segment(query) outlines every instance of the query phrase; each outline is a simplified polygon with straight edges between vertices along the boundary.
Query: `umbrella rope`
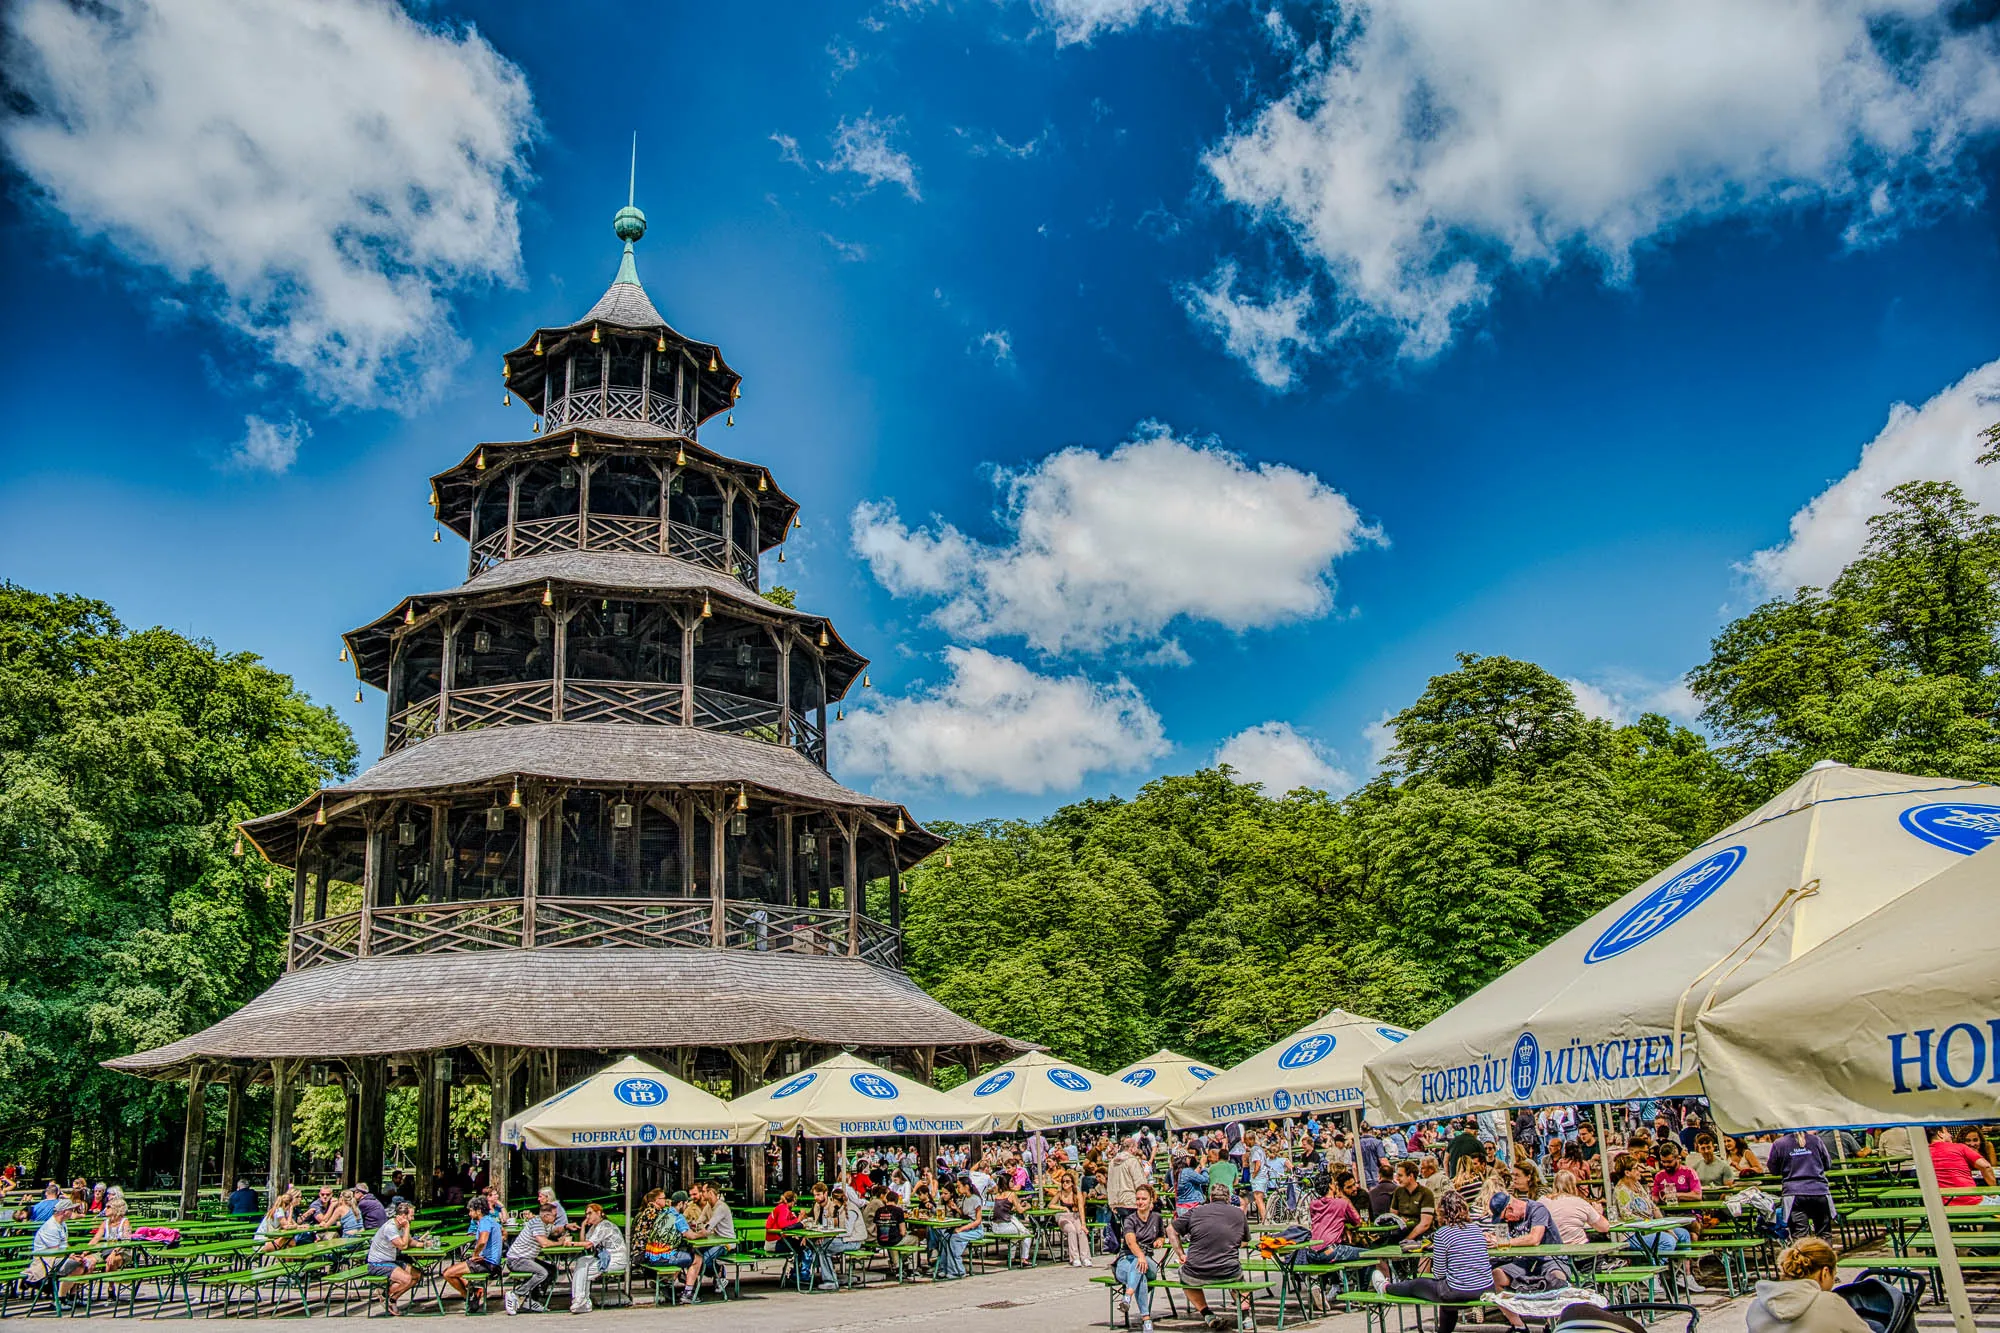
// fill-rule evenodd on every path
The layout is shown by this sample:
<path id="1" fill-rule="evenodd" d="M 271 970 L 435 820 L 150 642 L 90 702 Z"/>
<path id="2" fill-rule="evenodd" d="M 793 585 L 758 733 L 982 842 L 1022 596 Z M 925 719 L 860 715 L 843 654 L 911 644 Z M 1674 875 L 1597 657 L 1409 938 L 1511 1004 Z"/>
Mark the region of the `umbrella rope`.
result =
<path id="1" fill-rule="evenodd" d="M 1788 890 L 1748 935 L 1688 983 L 1677 1002 L 1674 1023 L 1674 1046 L 1676 1061 L 1676 1077 L 1685 1072 L 1686 1050 L 1684 1041 L 1686 1006 L 1692 992 L 1733 958 L 1738 960 L 1709 990 L 1698 1013 L 1706 1010 L 1713 1001 L 1717 989 L 1745 962 L 1756 953 L 1799 901 L 1818 891 L 1819 881 L 1815 879 L 1802 886 Z"/>

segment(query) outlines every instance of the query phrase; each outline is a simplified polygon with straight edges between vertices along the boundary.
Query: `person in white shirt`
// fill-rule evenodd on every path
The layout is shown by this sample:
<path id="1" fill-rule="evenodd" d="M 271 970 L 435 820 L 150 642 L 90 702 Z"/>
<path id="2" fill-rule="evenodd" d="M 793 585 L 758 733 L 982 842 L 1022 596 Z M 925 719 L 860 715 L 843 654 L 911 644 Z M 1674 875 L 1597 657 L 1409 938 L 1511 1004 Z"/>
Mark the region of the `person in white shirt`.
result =
<path id="1" fill-rule="evenodd" d="M 593 1281 L 598 1275 L 624 1273 L 628 1265 L 628 1251 L 622 1231 L 607 1218 L 601 1204 L 593 1202 L 587 1205 L 583 1221 L 584 1233 L 582 1242 L 591 1249 L 578 1258 L 572 1270 L 570 1312 L 586 1313 L 591 1309 L 590 1290 Z"/>
<path id="2" fill-rule="evenodd" d="M 831 1201 L 842 1234 L 839 1238 L 829 1241 L 822 1247 L 823 1275 L 818 1287 L 822 1290 L 839 1290 L 838 1267 L 833 1261 L 835 1256 L 856 1251 L 864 1247 L 867 1238 L 863 1199 L 853 1187 L 851 1175 L 843 1170 L 838 1179 Z"/>

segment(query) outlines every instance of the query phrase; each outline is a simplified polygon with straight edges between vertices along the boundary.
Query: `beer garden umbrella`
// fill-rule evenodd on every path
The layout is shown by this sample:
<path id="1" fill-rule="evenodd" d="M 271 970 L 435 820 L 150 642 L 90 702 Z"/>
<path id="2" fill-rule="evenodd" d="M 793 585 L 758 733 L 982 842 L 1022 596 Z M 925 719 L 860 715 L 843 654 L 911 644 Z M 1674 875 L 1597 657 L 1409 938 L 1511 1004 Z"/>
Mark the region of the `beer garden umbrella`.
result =
<path id="1" fill-rule="evenodd" d="M 1217 1076 L 1220 1071 L 1213 1067 L 1180 1055 L 1168 1049 L 1163 1049 L 1146 1058 L 1123 1067 L 1109 1075 L 1112 1080 L 1146 1092 L 1163 1092 L 1171 1099 L 1177 1098 L 1205 1084 Z"/>
<path id="2" fill-rule="evenodd" d="M 732 1110 L 764 1121 L 772 1134 L 830 1138 L 877 1138 L 909 1135 L 980 1134 L 990 1131 L 994 1116 L 968 1106 L 964 1101 L 849 1054 L 838 1054 L 818 1064 L 727 1103 Z"/>
<path id="3" fill-rule="evenodd" d="M 1954 1317 L 1970 1333 L 1970 1314 L 1923 1127 L 2000 1117 L 2000 848 L 1988 845 L 1701 1015 L 1697 1023 L 1703 1082 L 1720 1124 L 1743 1130 L 1907 1125 L 1920 1185 Z M 1962 847 L 2000 834 L 2000 810 L 1966 807 L 1947 826 Z"/>
<path id="4" fill-rule="evenodd" d="M 995 1132 L 1058 1129 L 1158 1118 L 1171 1097 L 1165 1089 L 1130 1085 L 1086 1070 L 1041 1051 L 1031 1051 L 963 1083 L 949 1094 L 974 1111 L 992 1114 Z"/>
<path id="5" fill-rule="evenodd" d="M 1343 1110 L 1357 1113 L 1362 1105 L 1363 1065 L 1367 1060 L 1405 1040 L 1410 1034 L 1401 1028 L 1337 1009 L 1181 1095 L 1166 1107 L 1167 1122 L 1176 1129 L 1261 1118 Z"/>

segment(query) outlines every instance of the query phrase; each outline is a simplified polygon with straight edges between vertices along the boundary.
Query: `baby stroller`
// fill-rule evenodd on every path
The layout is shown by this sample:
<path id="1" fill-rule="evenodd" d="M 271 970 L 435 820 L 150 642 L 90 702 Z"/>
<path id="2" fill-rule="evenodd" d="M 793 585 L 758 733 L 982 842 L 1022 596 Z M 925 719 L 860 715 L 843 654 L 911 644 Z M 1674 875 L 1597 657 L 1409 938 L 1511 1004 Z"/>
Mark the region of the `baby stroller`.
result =
<path id="1" fill-rule="evenodd" d="M 1872 1267 L 1863 1270 L 1856 1278 L 1833 1289 L 1875 1333 L 1912 1333 L 1926 1278 L 1914 1270 L 1889 1267 L 1881 1268 Z"/>
<path id="2" fill-rule="evenodd" d="M 1659 1302 L 1635 1302 L 1601 1306 L 1584 1302 L 1563 1307 L 1550 1326 L 1550 1333 L 1655 1333 L 1640 1317 L 1653 1321 L 1663 1315 L 1685 1316 L 1687 1321 L 1681 1333 L 1694 1333 L 1699 1324 L 1699 1311 L 1691 1305 Z"/>

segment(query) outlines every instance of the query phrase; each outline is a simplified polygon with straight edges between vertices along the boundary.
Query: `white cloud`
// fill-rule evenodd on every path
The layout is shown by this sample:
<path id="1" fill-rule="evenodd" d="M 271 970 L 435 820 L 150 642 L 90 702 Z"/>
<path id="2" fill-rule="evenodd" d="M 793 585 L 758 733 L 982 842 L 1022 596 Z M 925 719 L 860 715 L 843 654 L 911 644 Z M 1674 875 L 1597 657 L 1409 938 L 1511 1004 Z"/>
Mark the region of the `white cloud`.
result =
<path id="1" fill-rule="evenodd" d="M 1122 677 L 1103 685 L 1079 675 L 1056 677 L 1039 675 L 1020 663 L 980 649 L 953 646 L 943 651 L 950 678 L 932 689 L 852 712 L 835 735 L 835 759 L 842 770 L 904 786 L 942 786 L 964 794 L 994 789 L 1028 793 L 1074 789 L 1093 773 L 1131 771 L 1168 751 L 1160 719 L 1136 687 Z"/>
<path id="2" fill-rule="evenodd" d="M 1017 635 L 1044 652 L 1092 651 L 1155 640 L 1181 617 L 1240 631 L 1322 616 L 1333 607 L 1332 563 L 1361 545 L 1384 540 L 1344 496 L 1311 474 L 1273 463 L 1253 466 L 1215 444 L 1183 442 L 1158 423 L 1145 423 L 1134 438 L 1106 456 L 1079 447 L 1063 450 L 1022 471 L 997 474 L 1010 538 L 1003 546 L 980 543 L 946 522 L 911 531 L 889 503 L 856 506 L 853 545 L 892 594 L 947 598 L 933 618 L 943 629 L 970 640 Z"/>
<path id="3" fill-rule="evenodd" d="M 1562 678 L 1575 697 L 1578 708 L 1588 717 L 1599 718 L 1618 726 L 1630 724 L 1646 713 L 1658 713 L 1685 724 L 1692 724 L 1702 707 L 1685 683 L 1677 681 L 1662 685 L 1622 673 L 1615 673 L 1604 679 L 1592 681 L 1571 677 Z"/>
<path id="4" fill-rule="evenodd" d="M 1099 33 L 1129 28 L 1150 17 L 1177 22 L 1185 19 L 1189 0 L 1036 0 L 1036 8 L 1052 26 L 1060 45 L 1087 43 Z"/>
<path id="5" fill-rule="evenodd" d="M 1297 357 L 1313 348 L 1317 339 L 1309 324 L 1315 299 L 1306 287 L 1284 292 L 1274 287 L 1265 300 L 1235 294 L 1237 267 L 1232 261 L 1218 266 L 1206 287 L 1187 282 L 1177 289 L 1184 308 L 1196 321 L 1222 336 L 1226 349 L 1246 364 L 1263 384 L 1276 390 L 1288 389 L 1295 381 Z"/>
<path id="6" fill-rule="evenodd" d="M 2000 122 L 2000 67 L 1992 28 L 1952 20 L 1948 0 L 1517 0 L 1382 0 L 1352 11 L 1330 50 L 1315 47 L 1294 63 L 1288 87 L 1207 157 L 1223 195 L 1290 235 L 1332 282 L 1337 334 L 1385 330 L 1409 357 L 1436 354 L 1507 268 L 1546 270 L 1584 254 L 1622 280 L 1637 244 L 1695 221 L 1734 212 L 1830 202 L 1851 217 L 1854 238 L 1893 228 L 1913 197 L 1977 187 L 1955 170 L 1962 148 Z"/>
<path id="7" fill-rule="evenodd" d="M 1800 586 L 1827 586 L 1861 550 L 1867 538 L 1867 518 L 1883 510 L 1882 495 L 1894 486 L 1916 479 L 1950 480 L 1988 509 L 2000 508 L 2000 468 L 1978 464 L 1980 431 L 2000 420 L 2000 360 L 1983 365 L 1918 407 L 1895 403 L 1882 430 L 1863 448 L 1858 464 L 1791 517 L 1788 538 L 1777 546 L 1755 553 L 1746 570 L 1764 591 L 1780 595 Z"/>
<path id="8" fill-rule="evenodd" d="M 519 251 L 515 198 L 535 122 L 526 79 L 474 31 L 425 26 L 386 0 L 234 0 L 161 4 L 123 0 L 85 6 L 58 0 L 21 0 L 9 9 L 5 35 L 16 55 L 9 81 L 30 104 L 0 127 L 6 150 L 52 208 L 83 234 L 197 292 L 202 307 L 322 395 L 366 404 L 404 399 L 430 385 L 464 350 L 451 326 L 449 298 L 457 289 L 518 277 Z"/>
<path id="9" fill-rule="evenodd" d="M 1302 787 L 1343 795 L 1355 785 L 1351 775 L 1337 767 L 1322 745 L 1283 721 L 1268 721 L 1228 737 L 1216 751 L 1212 762 L 1231 766 L 1241 780 L 1261 783 L 1265 794 L 1276 798 Z"/>
<path id="10" fill-rule="evenodd" d="M 1014 358 L 1010 332 L 1004 328 L 985 332 L 979 339 L 979 346 L 982 351 L 991 357 L 995 364 L 1004 366 L 1013 364 Z"/>
<path id="11" fill-rule="evenodd" d="M 913 200 L 921 199 L 913 163 L 906 154 L 892 146 L 890 139 L 901 127 L 898 119 L 878 119 L 869 113 L 851 121 L 842 119 L 833 137 L 833 157 L 820 165 L 826 171 L 847 171 L 860 175 L 870 188 L 888 182 L 900 185 Z"/>
<path id="12" fill-rule="evenodd" d="M 780 161 L 809 170 L 808 165 L 803 157 L 797 139 L 791 135 L 775 132 L 768 136 L 770 141 L 778 145 Z"/>
<path id="13" fill-rule="evenodd" d="M 1369 746 L 1370 754 L 1369 761 L 1372 768 L 1379 769 L 1387 764 L 1397 744 L 1397 739 L 1392 725 L 1393 713 L 1385 710 L 1378 720 L 1363 728 L 1363 737 Z"/>
<path id="14" fill-rule="evenodd" d="M 311 434 L 310 427 L 295 418 L 282 423 L 274 423 L 255 415 L 245 416 L 246 436 L 233 447 L 230 457 L 231 465 L 248 470 L 268 471 L 277 475 L 286 472 L 296 460 L 301 445 Z"/>

